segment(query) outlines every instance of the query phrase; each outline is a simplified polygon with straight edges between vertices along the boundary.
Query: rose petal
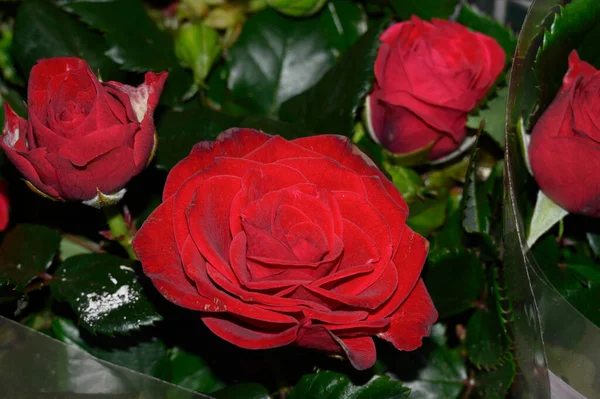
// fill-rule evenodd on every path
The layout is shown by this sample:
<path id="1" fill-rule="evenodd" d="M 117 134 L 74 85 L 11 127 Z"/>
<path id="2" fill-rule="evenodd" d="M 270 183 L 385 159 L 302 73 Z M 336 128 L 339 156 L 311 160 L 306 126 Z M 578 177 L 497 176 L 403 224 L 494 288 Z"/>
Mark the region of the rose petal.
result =
<path id="1" fill-rule="evenodd" d="M 242 157 L 256 148 L 268 140 L 271 136 L 252 129 L 239 129 L 230 129 L 220 134 L 214 142 L 200 142 L 193 147 L 189 156 L 180 161 L 170 172 L 166 181 L 163 196 L 163 200 L 171 196 L 182 186 L 183 182 L 197 172 L 205 168 L 213 162 L 216 157 L 228 157 L 237 158 Z"/>
<path id="2" fill-rule="evenodd" d="M 37 64 L 33 66 L 29 74 L 28 89 L 28 101 L 29 115 L 34 114 L 43 121 L 46 121 L 48 97 L 46 93 L 51 80 L 58 75 L 62 75 L 71 70 L 83 69 L 88 68 L 87 63 L 81 59 L 73 57 L 55 57 L 51 58 L 38 60 Z"/>
<path id="3" fill-rule="evenodd" d="M 405 226 L 401 241 L 398 246 L 393 262 L 397 270 L 399 278 L 397 287 L 390 299 L 382 306 L 369 316 L 373 318 L 382 318 L 387 317 L 394 312 L 413 290 L 419 279 L 423 267 L 426 260 L 429 247 L 428 241 L 424 238 Z"/>
<path id="4" fill-rule="evenodd" d="M 188 239 L 184 245 L 183 252 L 181 253 L 184 267 L 187 276 L 196 282 L 197 289 L 200 294 L 205 297 L 211 299 L 211 306 L 205 306 L 202 310 L 206 312 L 231 313 L 234 314 L 241 319 L 254 320 L 258 323 L 264 323 L 272 326 L 278 329 L 284 329 L 297 324 L 296 319 L 287 315 L 265 309 L 258 306 L 254 306 L 241 300 L 235 298 L 229 293 L 218 288 L 208 274 L 207 267 L 209 266 L 200 253 L 193 240 Z M 213 272 L 217 272 L 217 270 L 213 268 Z"/>
<path id="5" fill-rule="evenodd" d="M 428 336 L 434 323 L 437 320 L 438 314 L 421 278 L 412 292 L 395 313 L 390 316 L 390 324 L 386 331 L 378 334 L 379 337 L 392 343 L 397 349 L 409 351 L 419 348 L 422 344 L 422 338 Z"/>
<path id="6" fill-rule="evenodd" d="M 294 140 L 294 143 L 317 153 L 335 160 L 344 166 L 352 170 L 361 176 L 377 176 L 381 178 L 382 183 L 394 201 L 402 208 L 408 212 L 408 206 L 397 189 L 367 156 L 347 138 L 342 136 L 332 136 L 322 135 L 320 136 L 313 136 Z"/>
<path id="7" fill-rule="evenodd" d="M 194 284 L 184 273 L 182 262 L 175 243 L 174 233 L 170 221 L 173 208 L 173 198 L 164 202 L 158 207 L 153 212 L 146 220 L 136 235 L 133 241 L 133 250 L 141 262 L 145 274 L 150 278 L 157 289 L 165 298 L 175 304 L 186 308 L 198 310 L 202 309 L 207 305 L 212 305 L 211 301 L 199 294 Z"/>
<path id="8" fill-rule="evenodd" d="M 384 219 L 390 222 L 390 229 L 393 247 L 396 249 L 405 228 L 405 223 L 408 216 L 406 209 L 395 202 L 386 189 L 381 178 L 377 176 L 361 177 L 367 192 L 367 200 L 380 212 Z"/>
<path id="9" fill-rule="evenodd" d="M 229 342 L 246 349 L 265 349 L 278 347 L 290 344 L 295 341 L 297 333 L 297 326 L 294 325 L 281 330 L 273 328 L 269 323 L 259 320 L 253 321 L 253 324 L 245 323 L 237 317 L 234 318 L 228 315 L 220 315 L 214 316 L 203 316 L 202 320 L 213 333 Z"/>
<path id="10" fill-rule="evenodd" d="M 301 172 L 305 176 L 308 181 L 316 186 L 321 190 L 338 191 L 347 191 L 356 193 L 365 196 L 366 192 L 363 184 L 360 178 L 356 173 L 340 164 L 332 159 L 320 157 L 318 158 L 299 158 L 285 159 L 278 161 L 278 164 L 283 164 L 291 167 Z"/>
<path id="11" fill-rule="evenodd" d="M 246 159 L 266 164 L 275 162 L 282 159 L 293 157 L 293 158 L 302 157 L 311 157 L 315 155 L 311 152 L 307 151 L 303 148 L 299 147 L 292 142 L 286 140 L 279 136 L 273 136 L 268 140 L 251 152 L 244 156 Z"/>
<path id="12" fill-rule="evenodd" d="M 200 184 L 211 177 L 220 176 L 235 176 L 241 178 L 248 169 L 256 167 L 256 163 L 242 159 L 236 158 L 217 158 L 210 166 L 199 171 L 189 178 L 179 187 L 172 192 L 176 192 L 173 219 L 176 240 L 180 250 L 185 240 L 189 234 L 188 220 L 185 213 L 185 209 L 191 202 Z M 169 179 L 167 179 L 167 186 L 169 183 Z M 204 193 L 207 195 L 211 193 Z M 163 197 L 166 198 L 171 196 Z"/>
<path id="13" fill-rule="evenodd" d="M 369 309 L 373 310 L 382 305 L 387 299 L 391 297 L 398 284 L 398 275 L 395 265 L 390 261 L 381 273 L 372 273 L 352 279 L 345 283 L 341 284 L 330 290 L 324 289 L 310 285 L 302 285 L 305 289 L 324 299 L 327 302 L 336 302 L 339 304 L 347 305 L 363 309 Z M 367 279 L 376 274 L 379 278 L 373 282 L 369 282 Z M 357 295 L 350 294 L 353 291 L 360 291 Z"/>
<path id="14" fill-rule="evenodd" d="M 105 194 L 112 194 L 122 189 L 133 175 L 133 154 L 131 148 L 120 147 L 96 158 L 92 161 L 83 169 L 76 167 L 69 161 L 54 153 L 47 153 L 46 158 L 56 172 L 57 179 L 60 186 L 61 192 L 65 199 L 81 201 L 86 201 L 94 198 L 97 194 L 98 189 Z"/>
<path id="15" fill-rule="evenodd" d="M 157 74 L 149 72 L 145 76 L 145 80 L 143 84 L 138 87 L 138 91 L 148 92 L 146 103 L 146 111 L 141 122 L 139 130 L 135 137 L 134 148 L 134 162 L 136 167 L 135 172 L 136 174 L 140 172 L 145 168 L 152 153 L 155 143 L 155 128 L 153 115 L 163 89 L 168 74 L 164 72 Z"/>
<path id="16" fill-rule="evenodd" d="M 114 149 L 124 147 L 133 148 L 133 141 L 138 125 L 134 123 L 130 123 L 126 125 L 115 125 L 109 128 L 92 132 L 86 135 L 74 139 L 62 146 L 58 151 L 58 155 L 70 161 L 76 166 L 81 167 L 85 166 L 92 161 Z"/>
<path id="17" fill-rule="evenodd" d="M 563 208 L 571 212 L 595 217 L 600 216 L 600 197 L 597 192 L 600 186 L 600 176 L 595 172 L 600 166 L 600 146 L 590 145 L 591 140 L 583 140 L 577 137 L 544 137 L 544 133 L 541 129 L 549 121 L 545 121 L 540 127 L 536 125 L 529 148 L 530 160 L 534 176 L 541 190 L 551 199 Z M 573 158 L 573 154 L 579 155 Z"/>
<path id="18" fill-rule="evenodd" d="M 68 143 L 68 139 L 65 138 L 54 132 L 43 124 L 34 113 L 30 113 L 28 116 L 29 127 L 31 130 L 28 140 L 30 148 L 46 148 L 50 152 L 58 152 L 62 146 Z"/>
<path id="19" fill-rule="evenodd" d="M 354 368 L 358 370 L 365 370 L 370 368 L 376 363 L 376 350 L 374 342 L 371 337 L 360 337 L 338 338 L 334 334 L 334 337 L 340 345 Z"/>
<path id="20" fill-rule="evenodd" d="M 8 225 L 9 221 L 10 206 L 8 190 L 8 185 L 6 181 L 0 181 L 0 232 L 4 231 Z"/>
<path id="21" fill-rule="evenodd" d="M 43 148 L 27 152 L 20 153 L 7 146 L 4 142 L 1 145 L 5 153 L 11 162 L 32 185 L 42 192 L 57 199 L 63 199 L 62 195 L 56 190 L 58 185 L 56 180 L 49 180 L 50 175 L 55 175 L 55 170 L 51 167 L 46 167 L 38 168 L 37 165 L 42 163 L 48 165 L 45 157 L 47 151 Z M 49 183 L 49 184 L 43 182 L 42 179 Z M 31 160 L 35 161 L 32 164 Z"/>
<path id="22" fill-rule="evenodd" d="M 233 176 L 214 176 L 198 185 L 195 194 L 185 212 L 190 234 L 203 257 L 231 280 L 235 279 L 229 263 L 229 250 L 232 238 L 229 228 L 229 211 L 231 201 L 241 187 L 241 179 Z"/>
<path id="23" fill-rule="evenodd" d="M 4 117 L 3 134 L 1 141 L 3 144 L 10 148 L 20 152 L 24 152 L 29 150 L 27 139 L 28 128 L 26 120 L 17 115 L 6 101 L 4 104 Z"/>
<path id="24" fill-rule="evenodd" d="M 563 85 L 561 89 L 561 93 L 562 92 L 569 89 L 572 84 L 579 76 L 588 77 L 595 74 L 598 70 L 590 64 L 580 59 L 578 54 L 576 50 L 572 50 L 569 56 L 568 60 L 569 68 L 567 72 L 563 78 Z"/>

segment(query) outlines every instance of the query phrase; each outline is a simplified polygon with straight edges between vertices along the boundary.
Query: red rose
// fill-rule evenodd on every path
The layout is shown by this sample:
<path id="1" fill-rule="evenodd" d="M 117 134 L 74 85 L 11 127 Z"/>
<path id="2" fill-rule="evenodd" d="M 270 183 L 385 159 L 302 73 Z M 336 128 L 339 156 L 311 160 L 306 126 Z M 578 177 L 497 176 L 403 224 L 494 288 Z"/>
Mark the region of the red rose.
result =
<path id="1" fill-rule="evenodd" d="M 8 187 L 6 181 L 0 180 L 0 232 L 5 230 L 8 225 L 9 221 L 9 217 L 10 205 L 8 195 Z"/>
<path id="2" fill-rule="evenodd" d="M 17 116 L 9 106 L 5 104 L 5 122 L 1 144 L 8 157 L 25 177 L 31 186 L 48 196 L 62 200 L 80 200 L 96 207 L 101 200 L 115 201 L 122 197 L 126 183 L 145 168 L 153 152 L 155 144 L 153 114 L 168 73 L 147 73 L 143 84 L 136 88 L 116 82 L 100 82 L 83 60 L 75 58 L 52 58 L 41 60 L 31 70 L 28 87 L 28 122 Z"/>
<path id="3" fill-rule="evenodd" d="M 376 356 L 372 334 L 392 342 L 400 350 L 415 350 L 438 316 L 420 275 L 428 250 L 428 242 L 405 225 L 408 208 L 398 191 L 370 161 L 344 137 L 318 136 L 289 141 L 249 129 L 232 129 L 221 134 L 216 142 L 201 142 L 169 173 L 163 196 L 163 203 L 152 213 L 134 239 L 134 249 L 146 273 L 160 292 L 173 303 L 200 312 L 199 316 L 213 333 L 234 344 L 252 350 L 293 344 L 346 355 L 357 369 L 366 369 L 374 364 Z"/>
<path id="4" fill-rule="evenodd" d="M 528 150 L 532 171 L 541 190 L 556 203 L 569 212 L 600 217 L 600 141 L 600 72 L 591 65 L 579 59 L 577 52 L 573 51 L 569 57 L 569 69 L 563 79 L 563 85 L 556 97 L 535 125 Z"/>
<path id="5" fill-rule="evenodd" d="M 368 117 L 371 136 L 396 155 L 410 153 L 432 145 L 428 159 L 437 159 L 457 149 L 466 137 L 466 122 L 469 112 L 474 109 L 495 82 L 505 65 L 505 53 L 495 40 L 483 34 L 470 31 L 460 24 L 444 20 L 433 19 L 430 23 L 413 16 L 410 21 L 394 24 L 383 33 L 375 67 L 376 80 L 373 91 L 367 100 Z"/>

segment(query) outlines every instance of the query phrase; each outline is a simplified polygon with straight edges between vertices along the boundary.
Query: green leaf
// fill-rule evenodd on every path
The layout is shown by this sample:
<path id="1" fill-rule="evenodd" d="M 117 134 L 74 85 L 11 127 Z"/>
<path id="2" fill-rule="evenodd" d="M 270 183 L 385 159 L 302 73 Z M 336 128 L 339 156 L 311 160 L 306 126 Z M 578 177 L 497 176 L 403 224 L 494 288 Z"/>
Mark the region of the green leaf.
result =
<path id="1" fill-rule="evenodd" d="M 436 191 L 445 188 L 450 189 L 458 183 L 464 183 L 466 174 L 469 164 L 469 156 L 466 156 L 446 167 L 428 172 L 424 177 L 424 183 L 427 189 Z"/>
<path id="2" fill-rule="evenodd" d="M 459 0 L 391 0 L 390 2 L 392 7 L 399 19 L 404 20 L 408 20 L 413 14 L 423 19 L 429 20 L 432 18 L 437 18 L 448 19 L 455 11 L 459 3 Z"/>
<path id="3" fill-rule="evenodd" d="M 505 398 L 516 374 L 516 367 L 513 358 L 509 355 L 504 361 L 502 365 L 489 371 L 483 371 L 476 375 L 475 380 L 475 391 L 480 398 L 489 399 L 501 399 Z"/>
<path id="4" fill-rule="evenodd" d="M 271 398 L 266 388 L 259 384 L 255 383 L 243 383 L 241 384 L 231 385 L 222 389 L 211 394 L 212 397 L 218 399 L 237 399 L 241 398 L 248 399 L 269 399 Z"/>
<path id="5" fill-rule="evenodd" d="M 479 12 L 471 7 L 467 3 L 463 3 L 457 19 L 457 22 L 462 24 L 475 31 L 480 32 L 493 38 L 501 45 L 506 54 L 507 61 L 509 63 L 516 47 L 517 39 L 512 30 L 504 26 L 494 19 L 485 14 Z"/>
<path id="6" fill-rule="evenodd" d="M 405 167 L 393 165 L 384 161 L 383 168 L 389 174 L 394 184 L 407 202 L 410 202 L 424 193 L 424 185 L 418 173 L 411 169 Z"/>
<path id="7" fill-rule="evenodd" d="M 465 342 L 469 358 L 478 368 L 484 367 L 488 368 L 496 366 L 502 362 L 503 358 L 509 351 L 508 340 L 501 313 L 502 309 L 497 302 L 499 299 L 494 291 L 495 285 L 493 280 L 495 276 L 491 270 L 488 273 L 488 281 L 487 294 L 484 306 L 477 309 L 470 318 L 467 325 L 467 334 Z"/>
<path id="8" fill-rule="evenodd" d="M 568 55 L 572 50 L 577 49 L 581 58 L 585 61 L 594 63 L 596 67 L 600 67 L 600 51 L 597 45 L 600 35 L 600 2 L 593 0 L 576 0 L 559 9 L 549 30 L 544 31 L 543 43 L 538 52 L 536 60 L 536 70 L 540 85 L 539 110 L 543 111 L 551 103 L 562 84 L 562 79 L 568 68 Z"/>
<path id="9" fill-rule="evenodd" d="M 252 116 L 243 117 L 238 121 L 238 126 L 245 128 L 250 128 L 260 130 L 266 133 L 274 135 L 279 135 L 287 139 L 295 139 L 295 138 L 311 136 L 313 134 L 309 131 L 305 130 L 300 126 L 259 115 L 250 115 Z"/>
<path id="10" fill-rule="evenodd" d="M 372 27 L 339 59 L 338 63 L 325 74 L 316 85 L 303 93 L 285 102 L 281 108 L 280 117 L 286 121 L 302 124 L 315 133 L 328 134 L 338 134 L 352 137 L 355 117 L 366 96 L 371 90 L 374 77 L 374 66 L 379 44 L 379 38 L 386 22 L 381 22 Z"/>
<path id="11" fill-rule="evenodd" d="M 580 281 L 588 287 L 592 287 L 597 288 L 600 284 L 600 270 L 597 265 L 592 260 L 591 264 L 575 264 L 567 263 L 563 266 L 570 270 L 573 275 L 577 277 Z"/>
<path id="12" fill-rule="evenodd" d="M 415 200 L 409 204 L 410 208 L 409 217 L 407 221 L 408 226 L 412 228 L 416 232 L 424 236 L 428 235 L 442 226 L 446 220 L 447 200 L 447 190 L 444 190 L 439 193 L 437 197 Z"/>
<path id="13" fill-rule="evenodd" d="M 83 254 L 88 254 L 98 252 L 101 250 L 100 245 L 96 243 L 90 241 L 86 238 L 82 236 L 78 236 L 68 235 L 64 234 L 62 238 L 60 244 L 60 259 L 63 261 L 70 257 Z"/>
<path id="14" fill-rule="evenodd" d="M 533 215 L 529 226 L 527 240 L 527 245 L 531 248 L 540 237 L 566 216 L 568 212 L 555 203 L 550 199 L 540 190 L 538 193 Z"/>
<path id="15" fill-rule="evenodd" d="M 270 9 L 266 9 L 248 19 L 239 38 L 229 51 L 228 56 L 229 71 L 228 86 L 235 101 L 253 112 L 266 115 L 275 115 L 282 103 L 312 86 L 335 63 L 335 56 L 322 28 L 322 24 L 319 18 L 300 20 L 291 20 Z"/>
<path id="16" fill-rule="evenodd" d="M 221 389 L 226 386 L 212 371 L 201 357 L 190 353 L 180 348 L 176 347 L 169 351 L 169 358 L 171 369 L 171 383 L 199 392 L 208 394 Z"/>
<path id="17" fill-rule="evenodd" d="M 177 56 L 181 61 L 185 65 L 192 69 L 194 73 L 195 83 L 202 84 L 212 67 L 214 62 L 220 54 L 222 50 L 218 31 L 201 23 L 191 23 L 187 22 L 178 28 L 175 44 L 175 51 Z"/>
<path id="18" fill-rule="evenodd" d="M 182 68 L 174 52 L 174 40 L 164 32 L 160 31 L 147 14 L 141 0 L 106 0 L 102 1 L 88 0 L 66 1 L 63 6 L 67 11 L 77 14 L 86 23 L 104 33 L 110 48 L 106 53 L 111 59 L 129 71 L 141 72 L 150 71 L 157 72 L 168 71 L 169 75 L 161 98 L 169 104 L 173 104 L 182 100 L 188 92 L 192 83 L 192 75 Z"/>
<path id="19" fill-rule="evenodd" d="M 505 140 L 506 108 L 508 92 L 508 87 L 505 87 L 497 91 L 496 96 L 487 103 L 485 108 L 481 110 L 477 116 L 469 115 L 467 123 L 467 127 L 475 129 L 479 129 L 483 120 L 483 131 L 487 134 L 504 150 Z"/>
<path id="20" fill-rule="evenodd" d="M 154 323 L 162 318 L 146 296 L 133 268 L 137 262 L 107 254 L 76 255 L 66 260 L 57 271 L 51 283 L 51 292 L 55 298 L 68 302 L 77 315 L 81 324 L 91 331 L 105 334 L 126 333 Z"/>
<path id="21" fill-rule="evenodd" d="M 388 376 L 376 375 L 372 377 L 369 381 L 361 385 L 355 385 L 348 376 L 330 371 L 322 371 L 315 374 L 310 374 L 303 376 L 289 394 L 288 399 L 302 399 L 306 398 L 323 399 L 335 399 L 339 398 L 350 399 L 361 399 L 376 398 L 380 399 L 393 398 L 408 398 L 411 391 L 400 382 L 396 381 L 391 381 Z"/>
<path id="22" fill-rule="evenodd" d="M 141 373 L 159 377 L 165 377 L 165 369 L 168 365 L 168 353 L 165 344 L 157 338 L 123 337 L 117 337 L 95 336 L 83 331 L 69 319 L 57 317 L 52 321 L 52 331 L 54 336 L 63 342 L 77 346 L 94 356 L 98 358 Z"/>
<path id="23" fill-rule="evenodd" d="M 460 248 L 464 247 L 464 239 L 465 234 L 462 228 L 462 213 L 460 207 L 460 203 L 462 197 L 460 193 L 451 193 L 448 197 L 448 201 L 445 221 L 442 227 L 434 233 L 433 247 L 436 251 L 440 251 L 446 248 Z"/>
<path id="24" fill-rule="evenodd" d="M 21 290 L 31 281 L 45 272 L 50 265 L 59 248 L 61 238 L 59 232 L 43 226 L 28 224 L 22 224 L 16 226 L 6 234 L 0 248 L 0 285 L 5 284 L 14 284 L 17 290 Z"/>
<path id="25" fill-rule="evenodd" d="M 476 306 L 484 288 L 484 270 L 480 261 L 473 252 L 462 249 L 446 249 L 440 252 L 434 252 L 429 256 L 427 268 L 424 277 L 425 283 L 441 318 L 454 315 Z"/>
<path id="26" fill-rule="evenodd" d="M 467 379 L 467 371 L 460 353 L 459 349 L 449 349 L 445 341 L 445 327 L 439 323 L 433 326 L 431 338 L 424 340 L 423 346 L 416 351 L 408 354 L 405 366 L 411 375 L 417 374 L 403 385 L 411 389 L 410 399 L 425 399 L 438 398 L 451 399 L 458 398 Z"/>
<path id="27" fill-rule="evenodd" d="M 596 325 L 600 326 L 600 310 L 597 305 L 600 301 L 600 287 L 598 284 L 589 282 L 590 277 L 594 278 L 590 273 L 583 268 L 563 263 L 558 245 L 555 239 L 552 235 L 548 235 L 536 243 L 532 250 L 534 256 L 545 276 L 560 293 L 580 312 Z M 583 263 L 580 259 L 573 258 L 564 260 L 568 262 L 573 261 Z M 587 274 L 582 276 L 582 271 Z"/>
<path id="28" fill-rule="evenodd" d="M 202 141 L 213 140 L 222 132 L 232 127 L 236 126 L 236 119 L 230 117 L 218 112 L 198 107 L 184 109 L 183 111 L 169 110 L 162 114 L 157 121 L 156 128 L 158 133 L 159 143 L 156 156 L 156 166 L 162 169 L 169 170 L 182 159 L 188 155 L 195 144 Z"/>
<path id="29" fill-rule="evenodd" d="M 334 0 L 328 2 L 323 13 L 319 16 L 321 21 L 324 33 L 336 53 L 344 53 L 361 35 L 367 31 L 367 16 L 360 4 L 349 0 Z"/>
<path id="30" fill-rule="evenodd" d="M 463 218 L 463 227 L 467 233 L 489 233 L 489 219 L 491 212 L 488 194 L 485 185 L 478 184 L 477 179 L 477 168 L 479 160 L 479 135 L 473 147 L 471 155 L 469 167 L 468 166 L 462 200 Z"/>
<path id="31" fill-rule="evenodd" d="M 83 24 L 47 0 L 29 0 L 20 4 L 15 20 L 13 48 L 15 59 L 27 78 L 30 70 L 36 63 L 38 59 L 63 56 L 72 56 L 85 59 L 94 72 L 100 71 L 103 77 L 113 80 L 121 80 L 124 75 L 119 70 L 118 65 L 105 55 L 108 47 L 100 34 L 90 30 Z"/>
<path id="32" fill-rule="evenodd" d="M 13 30 L 11 24 L 2 24 L 0 27 L 0 70 L 4 80 L 5 79 L 9 82 L 18 86 L 23 86 L 24 83 L 22 79 L 19 75 L 15 67 L 12 55 L 13 39 Z"/>

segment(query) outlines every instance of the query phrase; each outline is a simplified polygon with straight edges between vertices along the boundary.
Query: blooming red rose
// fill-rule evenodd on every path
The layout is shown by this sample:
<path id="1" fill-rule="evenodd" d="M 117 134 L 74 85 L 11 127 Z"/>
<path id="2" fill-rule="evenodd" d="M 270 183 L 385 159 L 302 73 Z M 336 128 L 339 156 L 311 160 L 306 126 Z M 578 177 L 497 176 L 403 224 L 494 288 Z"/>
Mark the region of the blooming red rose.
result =
<path id="1" fill-rule="evenodd" d="M 8 187 L 6 181 L 0 179 L 0 232 L 5 230 L 8 225 L 9 220 L 9 216 L 10 206 L 8 195 Z"/>
<path id="2" fill-rule="evenodd" d="M 395 154 L 404 154 L 432 146 L 428 159 L 437 159 L 457 149 L 466 137 L 466 122 L 469 112 L 474 109 L 495 82 L 505 65 L 505 53 L 495 40 L 478 32 L 473 32 L 458 23 L 436 19 L 430 23 L 413 16 L 410 21 L 396 23 L 383 33 L 375 67 L 376 81 L 372 92 L 367 100 L 368 119 L 371 135 L 387 149 Z"/>
<path id="3" fill-rule="evenodd" d="M 406 226 L 407 205 L 393 184 L 346 138 L 335 136 L 316 136 L 289 141 L 249 129 L 232 129 L 221 134 L 215 142 L 201 142 L 194 147 L 190 155 L 174 167 L 168 176 L 161 204 L 146 221 L 136 236 L 133 245 L 146 273 L 164 296 L 175 304 L 201 312 L 199 316 L 213 333 L 234 344 L 251 350 L 293 344 L 346 355 L 357 369 L 366 369 L 377 360 L 372 335 L 386 339 L 402 350 L 413 350 L 419 346 L 438 316 L 420 275 L 428 250 L 428 242 Z"/>
<path id="4" fill-rule="evenodd" d="M 534 126 L 528 151 L 533 174 L 541 190 L 556 203 L 570 212 L 598 217 L 600 216 L 600 145 L 600 72 L 591 65 L 579 59 L 577 52 L 573 51 L 569 57 L 569 69 L 563 79 L 563 85 L 556 97 Z"/>
<path id="5" fill-rule="evenodd" d="M 80 200 L 96 206 L 100 200 L 115 201 L 122 197 L 126 183 L 145 168 L 153 152 L 156 141 L 154 133 L 153 114 L 168 73 L 147 73 L 143 84 L 136 88 L 116 82 L 100 82 L 83 60 L 75 58 L 52 58 L 41 60 L 31 70 L 28 87 L 28 122 L 17 116 L 9 106 L 5 104 L 5 122 L 1 144 L 8 157 L 24 176 L 31 186 L 48 196 L 62 200 Z"/>

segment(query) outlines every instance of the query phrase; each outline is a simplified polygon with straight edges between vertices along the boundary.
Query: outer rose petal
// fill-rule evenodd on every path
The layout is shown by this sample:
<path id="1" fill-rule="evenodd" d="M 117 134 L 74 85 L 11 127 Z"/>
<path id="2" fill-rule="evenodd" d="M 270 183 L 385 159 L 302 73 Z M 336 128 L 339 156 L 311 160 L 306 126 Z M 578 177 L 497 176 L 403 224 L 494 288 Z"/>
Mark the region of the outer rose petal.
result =
<path id="1" fill-rule="evenodd" d="M 289 327 L 282 332 L 278 331 L 274 332 L 263 327 L 269 324 L 264 322 L 264 326 L 256 326 L 254 329 L 253 326 L 244 326 L 240 325 L 239 320 L 233 320 L 226 315 L 216 315 L 214 316 L 203 316 L 202 320 L 211 331 L 220 337 L 240 347 L 248 349 L 264 349 L 278 347 L 290 344 L 296 339 L 297 330 L 297 326 Z"/>
<path id="2" fill-rule="evenodd" d="M 28 128 L 26 120 L 20 117 L 15 113 L 7 102 L 4 103 L 4 111 L 5 119 L 3 129 L 3 135 L 1 138 L 1 142 L 8 148 L 20 151 L 28 151 L 27 142 L 27 136 Z"/>
<path id="3" fill-rule="evenodd" d="M 62 197 L 69 200 L 87 201 L 96 197 L 98 190 L 106 194 L 112 194 L 122 189 L 133 176 L 133 158 L 132 149 L 125 147 L 120 147 L 112 150 L 107 153 L 96 158 L 92 161 L 84 168 L 77 168 L 69 161 L 54 153 L 50 153 L 46 155 L 46 159 L 55 171 Z"/>
<path id="4" fill-rule="evenodd" d="M 61 147 L 56 153 L 62 157 L 68 160 L 74 165 L 82 168 L 95 159 L 115 149 L 122 147 L 132 148 L 134 138 L 138 125 L 133 123 L 123 125 L 115 125 L 106 129 L 96 131 L 70 141 Z M 114 165 L 105 165 L 105 167 L 112 169 L 116 169 L 121 166 L 118 164 Z"/>
<path id="5" fill-rule="evenodd" d="M 372 337 L 344 338 L 340 338 L 321 325 L 314 325 L 309 322 L 302 326 L 298 332 L 298 336 L 296 340 L 296 344 L 303 347 L 316 349 L 330 353 L 345 354 L 355 368 L 359 370 L 364 370 L 373 366 L 376 360 L 376 349 Z"/>
<path id="6" fill-rule="evenodd" d="M 399 191 L 393 184 L 375 165 L 372 160 L 353 144 L 348 138 L 341 136 L 332 136 L 313 136 L 294 140 L 294 143 L 324 156 L 335 160 L 344 166 L 354 171 L 361 176 L 376 176 L 380 177 L 383 185 L 388 193 L 398 205 L 401 208 L 408 212 L 408 206 Z"/>
<path id="7" fill-rule="evenodd" d="M 131 86 L 112 81 L 105 84 L 108 87 L 113 89 L 112 93 L 119 92 L 124 93 L 130 103 L 136 119 L 135 121 L 140 123 L 140 128 L 135 137 L 134 150 L 133 154 L 135 167 L 134 174 L 137 174 L 143 170 L 148 162 L 155 144 L 153 114 L 158 102 L 168 75 L 166 72 L 156 73 L 149 72 L 145 74 L 145 82 L 136 88 Z"/>
<path id="8" fill-rule="evenodd" d="M 142 264 L 144 272 L 151 280 L 160 293 L 168 300 L 182 307 L 199 310 L 211 302 L 199 294 L 193 282 L 188 278 L 184 272 L 181 257 L 177 249 L 171 222 L 173 207 L 173 200 L 169 199 L 161 204 L 146 220 L 141 228 L 137 233 L 133 241 L 133 250 Z"/>
<path id="9" fill-rule="evenodd" d="M 392 153 L 399 154 L 407 154 L 425 148 L 433 143 L 431 150 L 428 157 L 433 160 L 448 154 L 457 149 L 466 136 L 466 114 L 462 113 L 448 112 L 426 116 L 422 119 L 407 108 L 390 104 L 377 98 L 376 92 L 369 97 L 371 114 L 371 127 L 379 142 Z M 447 120 L 436 120 L 435 117 L 445 115 Z M 426 110 L 431 112 L 431 106 Z"/>
<path id="10" fill-rule="evenodd" d="M 600 217 L 600 177 L 597 172 L 600 167 L 600 145 L 594 145 L 578 137 L 543 137 L 540 130 L 536 138 L 535 131 L 529 149 L 531 164 L 534 176 L 541 190 L 551 199 L 565 209 L 571 212 L 596 217 Z"/>
<path id="11" fill-rule="evenodd" d="M 579 76 L 588 77 L 595 74 L 598 70 L 590 64 L 580 59 L 578 54 L 576 50 L 573 50 L 570 54 L 568 60 L 569 68 L 567 72 L 563 78 L 563 87 L 561 88 L 561 92 L 568 89 L 577 78 Z"/>
<path id="12" fill-rule="evenodd" d="M 394 260 L 394 264 L 400 277 L 398 280 L 398 285 L 392 297 L 382 306 L 374 312 L 370 314 L 370 318 L 376 319 L 390 316 L 408 296 L 413 290 L 418 281 L 423 267 L 426 260 L 429 247 L 429 243 L 426 239 L 412 231 L 408 226 L 405 226 L 403 235 Z"/>
<path id="13" fill-rule="evenodd" d="M 438 314 L 421 278 L 412 292 L 395 313 L 393 313 L 390 319 L 390 324 L 386 331 L 382 332 L 378 336 L 392 343 L 397 349 L 409 351 L 414 350 L 421 346 L 422 342 L 422 338 L 428 336 L 434 323 L 437 320 Z"/>
<path id="14" fill-rule="evenodd" d="M 0 181 L 0 232 L 4 231 L 8 224 L 9 220 L 9 216 L 10 206 L 8 194 L 8 186 L 6 181 Z"/>
<path id="15" fill-rule="evenodd" d="M 3 129 L 3 135 L 1 139 L 0 145 L 9 159 L 31 184 L 44 193 L 55 198 L 62 199 L 59 193 L 51 184 L 57 183 L 53 178 L 51 182 L 46 176 L 41 176 L 46 170 L 38 170 L 37 163 L 32 163 L 31 159 L 38 159 L 45 164 L 48 164 L 45 159 L 46 149 L 35 149 L 31 151 L 27 148 L 26 134 L 28 129 L 27 124 L 25 120 L 17 116 L 7 103 L 5 103 L 5 123 Z M 47 170 L 54 174 L 54 170 L 50 168 Z"/>
<path id="16" fill-rule="evenodd" d="M 197 144 L 192 148 L 189 156 L 185 158 L 172 168 L 167 178 L 163 194 L 163 200 L 165 200 L 174 194 L 178 190 L 185 180 L 197 172 L 205 168 L 213 162 L 216 157 L 243 157 L 267 141 L 271 136 L 252 129 L 244 129 L 232 128 L 220 134 L 215 141 L 204 141 Z"/>

